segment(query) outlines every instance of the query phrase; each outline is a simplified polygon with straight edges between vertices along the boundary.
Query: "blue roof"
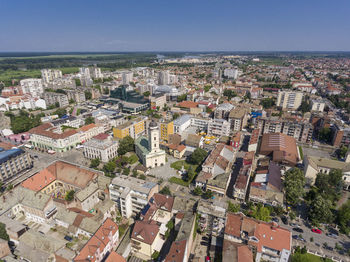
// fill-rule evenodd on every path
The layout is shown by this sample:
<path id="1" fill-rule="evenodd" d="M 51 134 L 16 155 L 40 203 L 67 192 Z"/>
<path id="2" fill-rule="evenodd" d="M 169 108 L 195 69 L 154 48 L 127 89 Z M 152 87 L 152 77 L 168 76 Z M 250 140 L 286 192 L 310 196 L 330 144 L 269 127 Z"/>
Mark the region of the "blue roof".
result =
<path id="1" fill-rule="evenodd" d="M 16 149 L 12 149 L 0 152 L 0 164 L 1 164 L 8 161 L 10 158 L 15 157 L 25 152 L 21 149 L 15 148 Z"/>

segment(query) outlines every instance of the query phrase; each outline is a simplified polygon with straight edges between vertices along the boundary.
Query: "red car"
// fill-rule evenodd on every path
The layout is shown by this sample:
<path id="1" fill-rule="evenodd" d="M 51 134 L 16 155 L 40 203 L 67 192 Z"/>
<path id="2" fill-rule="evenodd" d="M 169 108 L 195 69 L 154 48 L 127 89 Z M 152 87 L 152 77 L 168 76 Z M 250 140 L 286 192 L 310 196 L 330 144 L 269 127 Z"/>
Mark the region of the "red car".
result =
<path id="1" fill-rule="evenodd" d="M 208 256 L 207 255 L 205 261 L 208 262 L 210 262 L 210 257 Z"/>
<path id="2" fill-rule="evenodd" d="M 319 234 L 322 234 L 322 231 L 319 229 L 312 229 L 312 232 Z"/>

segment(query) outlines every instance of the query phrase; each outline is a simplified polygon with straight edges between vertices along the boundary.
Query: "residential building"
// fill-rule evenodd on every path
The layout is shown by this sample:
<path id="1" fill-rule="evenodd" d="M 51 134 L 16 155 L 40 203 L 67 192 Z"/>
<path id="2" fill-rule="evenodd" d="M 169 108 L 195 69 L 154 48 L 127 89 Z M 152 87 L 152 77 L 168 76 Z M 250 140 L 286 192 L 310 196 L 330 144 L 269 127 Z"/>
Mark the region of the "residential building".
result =
<path id="1" fill-rule="evenodd" d="M 191 115 L 186 114 L 184 115 L 183 115 L 174 120 L 174 133 L 181 134 L 182 134 L 183 131 L 191 125 Z"/>
<path id="2" fill-rule="evenodd" d="M 118 149 L 118 142 L 114 140 L 107 134 L 101 133 L 83 144 L 83 153 L 86 158 L 91 159 L 99 159 L 103 162 L 107 162 L 109 161 L 118 155 L 117 151 Z"/>
<path id="3" fill-rule="evenodd" d="M 166 104 L 167 103 L 166 99 L 166 95 L 164 94 L 158 94 L 160 95 L 155 95 L 150 97 L 150 99 L 151 109 L 155 110 L 156 109 L 159 107 L 160 109 L 164 109 L 163 108 Z"/>
<path id="4" fill-rule="evenodd" d="M 101 68 L 99 68 L 95 66 L 90 69 L 91 75 L 92 78 L 97 79 L 102 79 L 103 77 L 103 75 L 101 71 Z"/>
<path id="5" fill-rule="evenodd" d="M 329 174 L 332 170 L 336 169 L 340 169 L 342 171 L 343 175 L 343 181 L 344 189 L 350 191 L 350 163 L 326 158 L 311 156 L 305 156 L 304 159 L 304 170 L 306 181 L 306 183 L 310 185 L 314 185 L 318 173 L 322 173 Z"/>
<path id="6" fill-rule="evenodd" d="M 156 192 L 145 207 L 142 213 L 141 212 L 140 220 L 146 221 L 150 221 L 152 220 L 165 225 L 166 224 L 172 219 L 173 215 L 173 211 L 174 197 L 157 193 Z"/>
<path id="7" fill-rule="evenodd" d="M 221 144 L 217 144 L 214 150 L 211 152 L 202 165 L 202 170 L 198 175 L 196 179 L 196 186 L 209 190 L 213 191 L 220 195 L 225 195 L 229 180 L 230 172 L 232 165 L 234 160 L 235 154 L 233 147 L 227 145 Z"/>
<path id="8" fill-rule="evenodd" d="M 233 132 L 241 131 L 247 124 L 248 117 L 247 112 L 245 108 L 238 107 L 236 108 L 231 110 L 229 114 L 228 118 L 231 123 L 231 130 L 235 131 Z"/>
<path id="9" fill-rule="evenodd" d="M 256 174 L 254 180 L 250 186 L 250 192 L 249 197 L 250 201 L 257 202 L 274 206 L 283 206 L 284 200 L 284 195 L 282 191 L 283 187 L 281 177 L 281 169 L 278 164 L 271 161 L 267 167 L 261 167 L 257 169 Z"/>
<path id="10" fill-rule="evenodd" d="M 278 163 L 282 163 L 291 166 L 295 166 L 299 160 L 299 155 L 295 139 L 287 135 L 280 133 L 272 133 L 268 134 L 263 134 L 261 141 L 260 149 L 259 154 L 270 156 L 274 162 Z"/>
<path id="11" fill-rule="evenodd" d="M 153 196 L 154 194 L 158 192 L 158 184 L 152 182 L 148 182 L 144 180 L 132 177 L 125 176 L 117 174 L 109 186 L 110 199 L 114 201 L 119 209 L 123 217 L 129 218 L 132 216 L 136 216 L 147 204 Z"/>
<path id="12" fill-rule="evenodd" d="M 259 139 L 260 129 L 254 129 L 251 134 L 248 146 L 248 152 L 253 152 L 251 151 L 255 152 L 257 151 L 258 143 Z"/>
<path id="13" fill-rule="evenodd" d="M 113 252 L 116 248 L 119 241 L 119 234 L 118 225 L 109 218 L 104 221 L 104 222 L 95 233 L 88 241 L 79 252 L 73 260 L 73 261 L 77 262 L 84 261 L 98 262 L 103 261 L 109 256 L 110 252 Z"/>
<path id="14" fill-rule="evenodd" d="M 233 242 L 226 239 L 225 238 L 223 242 L 222 257 L 222 262 L 238 262 L 242 261 L 247 262 L 254 262 L 252 250 L 246 245 Z"/>
<path id="15" fill-rule="evenodd" d="M 81 103 L 86 101 L 85 92 L 83 90 L 79 89 L 72 90 L 66 89 L 68 90 L 65 90 L 67 94 L 68 100 L 72 100 L 77 103 Z"/>
<path id="16" fill-rule="evenodd" d="M 170 75 L 168 70 L 164 70 L 166 71 L 160 71 L 158 74 L 158 84 L 161 85 L 166 85 L 170 84 Z"/>
<path id="17" fill-rule="evenodd" d="M 193 245 L 194 232 L 195 228 L 196 220 L 196 215 L 191 212 L 185 212 L 182 219 L 181 224 L 179 229 L 175 240 L 172 244 L 168 253 L 165 259 L 165 262 L 169 262 L 178 261 L 184 262 L 189 261 L 189 259 Z"/>
<path id="18" fill-rule="evenodd" d="M 14 148 L 6 150 L 4 148 L 0 147 L 0 179 L 3 183 L 4 182 L 20 174 L 21 172 L 30 168 L 33 166 L 32 160 L 29 154 L 21 149 L 17 148 Z"/>
<path id="19" fill-rule="evenodd" d="M 165 241 L 160 237 L 160 226 L 156 222 L 151 220 L 152 221 L 136 221 L 131 235 L 131 244 L 132 250 L 136 256 L 144 260 L 151 260 L 152 255 L 155 251 L 159 252 L 161 249 Z"/>
<path id="20" fill-rule="evenodd" d="M 81 67 L 83 68 L 79 68 L 79 73 L 80 75 L 85 77 L 90 78 L 90 69 L 87 67 Z"/>
<path id="21" fill-rule="evenodd" d="M 350 128 L 347 126 L 343 126 L 339 124 L 335 124 L 331 127 L 332 131 L 332 145 L 338 147 L 340 147 L 340 145 L 349 145 L 350 143 Z"/>
<path id="22" fill-rule="evenodd" d="M 325 107 L 325 102 L 322 100 L 312 99 L 311 102 L 311 111 L 314 111 L 323 112 Z"/>
<path id="23" fill-rule="evenodd" d="M 163 142 L 168 142 L 169 140 L 169 135 L 175 134 L 174 133 L 174 122 L 172 121 L 167 122 L 163 121 L 165 122 L 160 122 L 160 140 Z"/>
<path id="24" fill-rule="evenodd" d="M 64 152 L 73 149 L 79 143 L 85 142 L 97 135 L 103 132 L 103 127 L 92 124 L 84 126 L 78 129 L 71 128 L 65 129 L 63 132 L 61 126 L 55 126 L 51 123 L 45 123 L 37 127 L 33 128 L 29 131 L 30 135 L 31 133 L 30 142 L 35 148 L 46 150 L 53 150 L 57 152 Z"/>
<path id="25" fill-rule="evenodd" d="M 303 95 L 303 93 L 301 92 L 289 91 L 279 91 L 276 105 L 282 108 L 282 109 L 293 110 L 297 110 L 300 106 L 302 101 Z"/>
<path id="26" fill-rule="evenodd" d="M 229 136 L 230 134 L 230 122 L 227 121 L 223 119 L 210 119 L 208 123 L 208 133 L 209 135 L 220 136 Z"/>
<path id="27" fill-rule="evenodd" d="M 178 159 L 181 159 L 186 151 L 186 146 L 182 144 L 169 144 L 168 146 L 169 154 Z"/>
<path id="28" fill-rule="evenodd" d="M 188 134 L 187 139 L 185 141 L 185 145 L 189 147 L 196 148 L 203 148 L 204 142 L 204 138 L 201 136 L 194 134 Z"/>
<path id="29" fill-rule="evenodd" d="M 33 97 L 38 97 L 39 99 L 40 95 L 44 92 L 43 86 L 42 79 L 37 79 L 31 78 L 33 79 L 24 79 L 20 81 L 20 83 L 22 90 L 23 94 L 29 94 Z"/>
<path id="30" fill-rule="evenodd" d="M 122 75 L 122 81 L 123 85 L 128 85 L 131 81 L 132 83 L 133 77 L 133 72 L 123 72 Z"/>
<path id="31" fill-rule="evenodd" d="M 252 171 L 252 164 L 253 166 L 255 151 L 250 151 L 252 152 L 247 152 L 243 158 L 243 164 L 241 168 L 240 169 L 233 187 L 233 197 L 241 201 L 245 201 L 250 178 Z"/>
<path id="32" fill-rule="evenodd" d="M 56 105 L 57 102 L 61 108 L 66 107 L 70 104 L 69 103 L 68 96 L 65 94 L 58 93 L 52 92 L 44 92 L 44 93 L 43 97 L 45 101 L 48 106 L 52 105 Z"/>
<path id="33" fill-rule="evenodd" d="M 146 119 L 148 118 L 141 117 L 137 117 L 137 118 L 129 120 L 129 121 L 114 128 L 113 129 L 113 134 L 115 138 L 117 138 L 121 139 L 127 136 L 129 136 L 135 139 L 136 139 L 145 133 L 146 127 Z"/>
<path id="34" fill-rule="evenodd" d="M 237 79 L 238 75 L 238 70 L 233 68 L 225 68 L 223 72 L 225 77 L 232 79 Z"/>
<path id="35" fill-rule="evenodd" d="M 228 117 L 230 113 L 230 111 L 234 109 L 235 107 L 235 106 L 229 103 L 222 103 L 217 106 L 214 112 L 214 114 L 215 118 L 224 119 L 228 119 Z"/>
<path id="36" fill-rule="evenodd" d="M 311 141 L 314 129 L 312 124 L 307 121 L 303 120 L 291 119 L 280 119 L 276 117 L 262 117 L 257 120 L 256 125 L 261 130 L 262 134 L 275 133 L 283 133 L 289 136 L 293 137 L 298 141 L 304 143 L 308 143 Z"/>
<path id="37" fill-rule="evenodd" d="M 228 213 L 227 215 L 224 239 L 233 242 L 237 244 L 246 245 L 256 254 L 255 260 L 256 262 L 265 261 L 277 261 L 275 262 L 289 261 L 292 249 L 292 233 L 288 229 L 284 228 L 273 222 L 268 223 L 250 218 L 245 216 L 241 213 L 236 214 Z M 249 255 L 249 260 L 246 261 L 251 261 L 251 255 Z"/>
<path id="38" fill-rule="evenodd" d="M 164 165 L 166 160 L 166 155 L 165 151 L 159 148 L 159 129 L 157 123 L 152 121 L 149 125 L 148 138 L 142 136 L 135 140 L 135 151 L 140 160 L 144 166 L 148 168 L 152 168 Z"/>
<path id="39" fill-rule="evenodd" d="M 62 72 L 61 70 L 51 69 L 42 69 L 41 72 L 43 82 L 46 84 L 56 79 L 62 78 Z"/>

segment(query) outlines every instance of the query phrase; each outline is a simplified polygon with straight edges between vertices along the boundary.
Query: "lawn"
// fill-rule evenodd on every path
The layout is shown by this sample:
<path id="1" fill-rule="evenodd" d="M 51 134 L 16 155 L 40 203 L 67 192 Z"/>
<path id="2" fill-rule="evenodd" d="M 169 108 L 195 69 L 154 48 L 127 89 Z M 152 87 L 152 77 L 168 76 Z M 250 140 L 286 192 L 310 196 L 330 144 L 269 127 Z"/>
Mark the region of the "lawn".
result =
<path id="1" fill-rule="evenodd" d="M 303 150 L 301 146 L 297 147 L 299 148 L 299 151 L 301 160 L 303 160 Z"/>
<path id="2" fill-rule="evenodd" d="M 185 161 L 184 160 L 181 160 L 174 162 L 169 166 L 172 168 L 173 168 L 177 170 L 181 170 L 184 165 L 185 170 L 188 170 L 190 167 L 191 165 L 193 168 L 193 170 L 196 170 L 198 166 L 196 165 L 189 164 Z"/>
<path id="3" fill-rule="evenodd" d="M 197 173 L 196 171 L 198 167 L 198 165 L 194 165 L 190 164 L 183 160 L 179 160 L 171 164 L 170 167 L 175 169 L 177 170 L 181 170 L 184 165 L 185 170 L 189 170 L 191 166 L 192 167 L 193 173 L 191 177 L 190 177 L 188 181 L 184 181 L 183 179 L 176 177 L 171 177 L 169 180 L 169 182 L 177 184 L 188 187 L 189 185 L 193 180 L 196 177 Z"/>
<path id="4" fill-rule="evenodd" d="M 311 254 L 308 253 L 304 254 L 299 253 L 295 253 L 292 257 L 292 262 L 326 262 L 330 262 L 333 260 L 327 259 L 324 260 L 324 259 L 318 256 Z"/>

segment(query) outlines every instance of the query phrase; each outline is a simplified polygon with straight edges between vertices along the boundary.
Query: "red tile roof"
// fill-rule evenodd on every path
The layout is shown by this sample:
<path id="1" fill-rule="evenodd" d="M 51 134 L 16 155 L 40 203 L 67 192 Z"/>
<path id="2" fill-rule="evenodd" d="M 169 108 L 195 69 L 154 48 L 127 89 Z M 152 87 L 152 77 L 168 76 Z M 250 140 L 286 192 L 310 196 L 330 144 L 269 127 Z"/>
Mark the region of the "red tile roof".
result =
<path id="1" fill-rule="evenodd" d="M 182 101 L 184 102 L 180 102 L 178 105 L 179 107 L 186 108 L 194 108 L 198 107 L 198 103 L 191 101 Z"/>
<path id="2" fill-rule="evenodd" d="M 165 262 L 180 262 L 184 261 L 184 257 L 186 248 L 187 240 L 185 239 L 180 241 L 175 241 L 173 242 L 169 251 L 165 259 Z"/>
<path id="3" fill-rule="evenodd" d="M 106 262 L 126 262 L 125 258 L 120 255 L 117 253 L 113 251 L 109 254 L 109 255 L 105 261 Z"/>
<path id="4" fill-rule="evenodd" d="M 159 231 L 159 226 L 153 221 L 136 221 L 132 232 L 131 238 L 150 245 L 153 243 Z"/>
<path id="5" fill-rule="evenodd" d="M 118 227 L 116 223 L 114 222 L 109 218 L 108 217 L 105 221 L 90 239 L 80 251 L 79 253 L 74 259 L 75 262 L 82 261 L 88 261 L 92 262 L 96 261 L 95 252 L 96 254 L 97 249 L 99 249 L 101 253 L 102 252 L 110 241 L 110 237 L 115 235 L 118 231 Z"/>

